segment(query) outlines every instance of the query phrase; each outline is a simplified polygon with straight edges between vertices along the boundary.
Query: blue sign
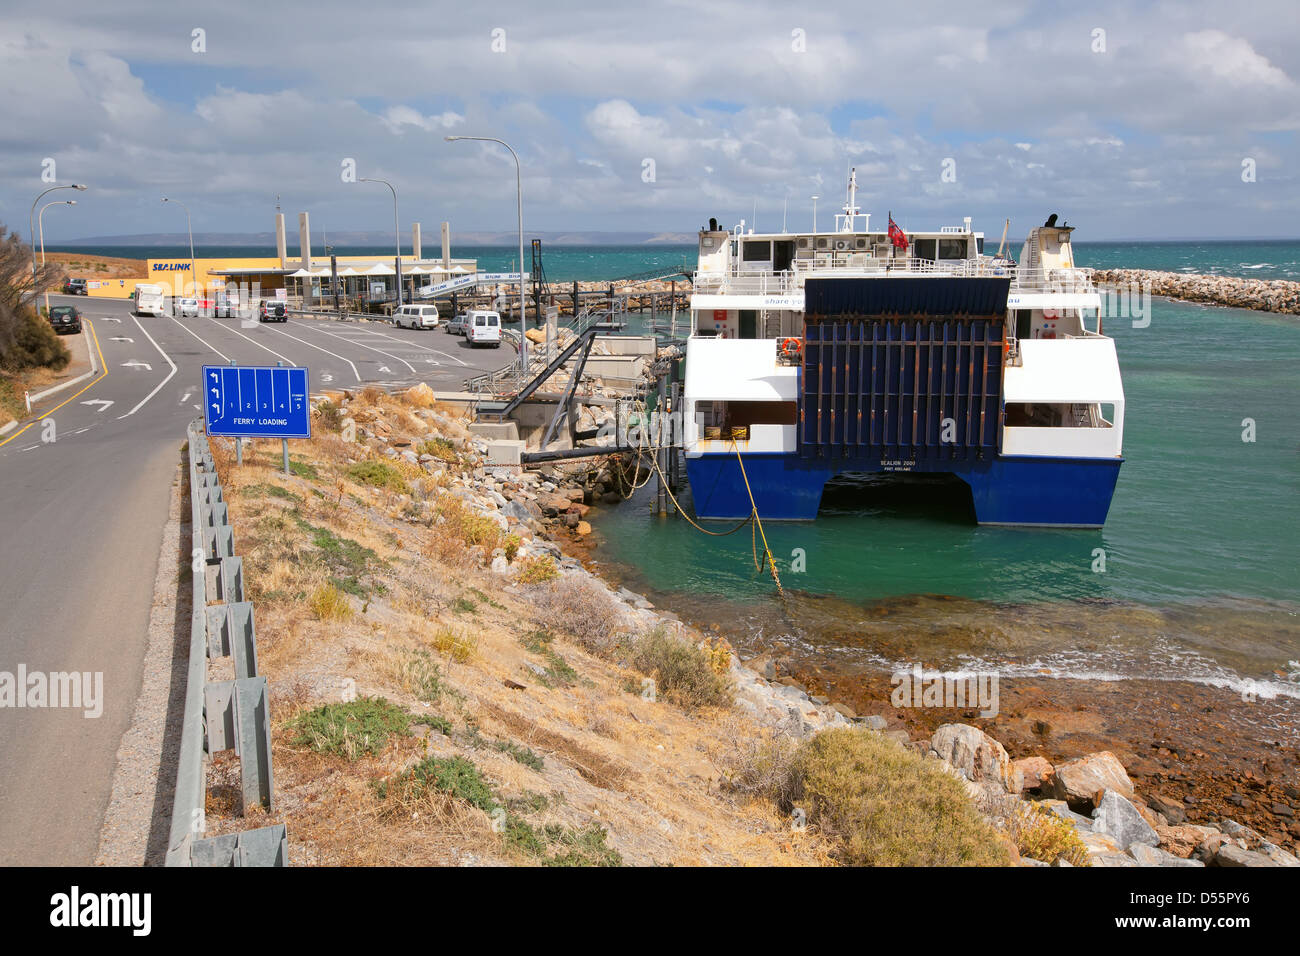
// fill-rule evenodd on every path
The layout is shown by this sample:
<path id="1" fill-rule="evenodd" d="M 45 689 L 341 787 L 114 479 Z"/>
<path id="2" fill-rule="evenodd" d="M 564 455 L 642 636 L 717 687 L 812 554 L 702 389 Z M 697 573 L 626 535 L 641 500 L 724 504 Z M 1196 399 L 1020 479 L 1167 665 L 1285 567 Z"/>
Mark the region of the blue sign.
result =
<path id="1" fill-rule="evenodd" d="M 203 366 L 206 429 L 209 436 L 292 438 L 310 438 L 309 370 L 304 368 L 247 366 Z"/>

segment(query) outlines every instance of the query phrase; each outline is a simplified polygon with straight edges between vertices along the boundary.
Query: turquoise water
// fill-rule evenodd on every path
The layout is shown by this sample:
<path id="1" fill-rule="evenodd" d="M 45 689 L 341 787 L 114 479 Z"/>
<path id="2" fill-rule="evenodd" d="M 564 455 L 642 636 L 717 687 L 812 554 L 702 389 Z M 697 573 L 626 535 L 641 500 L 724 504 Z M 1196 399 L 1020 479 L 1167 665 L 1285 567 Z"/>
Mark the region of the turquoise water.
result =
<path id="1" fill-rule="evenodd" d="M 650 516 L 648 488 L 632 501 L 597 517 L 598 556 L 630 581 L 696 620 L 881 666 L 907 659 L 962 666 L 984 663 L 1002 671 L 1094 676 L 1157 673 L 1238 688 L 1243 677 L 1267 681 L 1275 692 L 1300 697 L 1300 547 L 1300 321 L 1289 317 L 1156 300 L 1147 329 L 1116 318 L 1106 325 L 1117 342 L 1126 393 L 1125 460 L 1106 526 L 1100 531 L 1034 530 L 975 526 L 964 485 L 929 482 L 902 485 L 882 477 L 862 477 L 830 486 L 817 522 L 764 524 L 791 602 L 777 602 L 770 576 L 755 574 L 749 528 L 729 538 L 707 538 L 680 519 Z M 863 634 L 890 635 L 892 653 L 860 638 Z M 1255 420 L 1255 442 L 1242 441 L 1245 418 Z M 794 568 L 798 548 L 806 559 L 806 571 Z"/>

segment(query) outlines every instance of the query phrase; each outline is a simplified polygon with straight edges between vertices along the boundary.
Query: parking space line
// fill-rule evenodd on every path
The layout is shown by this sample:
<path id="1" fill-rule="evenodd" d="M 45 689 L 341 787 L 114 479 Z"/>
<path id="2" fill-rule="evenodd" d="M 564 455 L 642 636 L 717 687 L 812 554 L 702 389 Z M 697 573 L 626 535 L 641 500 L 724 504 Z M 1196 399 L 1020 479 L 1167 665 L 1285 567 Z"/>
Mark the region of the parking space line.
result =
<path id="1" fill-rule="evenodd" d="M 287 337 L 337 358 L 346 363 L 351 367 L 358 382 L 362 382 L 362 379 L 354 363 L 345 357 L 324 348 L 291 335 L 285 331 L 272 328 L 272 330 Z"/>
<path id="2" fill-rule="evenodd" d="M 415 368 L 408 362 L 398 356 L 380 349 L 369 346 L 359 342 L 353 342 L 349 339 L 343 336 L 321 328 L 316 330 L 322 333 L 346 341 L 359 347 L 367 349 L 394 359 L 406 365 L 413 375 L 416 374 Z M 293 324 L 301 327 L 310 328 L 303 323 L 293 320 Z"/>
<path id="3" fill-rule="evenodd" d="M 223 325 L 211 316 L 209 320 L 245 339 L 251 343 L 269 352 L 279 358 L 283 361 L 288 362 L 291 367 L 298 367 L 296 362 L 277 352 L 265 345 L 240 332 L 235 328 Z"/>
<path id="4" fill-rule="evenodd" d="M 373 330 L 358 327 L 358 331 L 361 331 L 405 344 L 444 356 L 453 360 L 466 367 L 470 367 L 468 363 L 454 355 L 395 336 L 385 333 L 380 333 Z"/>
<path id="5" fill-rule="evenodd" d="M 136 316 L 132 315 L 132 319 L 155 348 L 164 358 L 171 368 L 171 372 L 143 399 L 134 407 L 124 415 L 118 416 L 119 420 L 131 416 L 148 402 L 173 377 L 177 374 L 177 366 L 140 322 Z"/>
<path id="6" fill-rule="evenodd" d="M 194 337 L 209 349 L 214 352 L 229 363 L 233 360 L 228 356 L 202 338 L 174 317 L 169 316 L 170 320 L 178 325 L 189 334 Z"/>

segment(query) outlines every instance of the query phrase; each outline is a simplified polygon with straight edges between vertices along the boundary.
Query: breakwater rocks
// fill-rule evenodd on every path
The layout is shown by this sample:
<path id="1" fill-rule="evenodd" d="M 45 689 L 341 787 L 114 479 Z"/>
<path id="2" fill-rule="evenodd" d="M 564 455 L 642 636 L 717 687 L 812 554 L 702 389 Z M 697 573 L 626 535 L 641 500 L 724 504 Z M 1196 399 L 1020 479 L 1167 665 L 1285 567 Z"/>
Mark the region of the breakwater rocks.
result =
<path id="1" fill-rule="evenodd" d="M 1300 316 L 1300 282 L 1283 280 L 1259 280 L 1235 277 L 1129 269 L 1096 270 L 1092 277 L 1096 285 L 1127 290 L 1141 288 L 1153 295 L 1189 301 L 1210 303 L 1224 306 Z"/>

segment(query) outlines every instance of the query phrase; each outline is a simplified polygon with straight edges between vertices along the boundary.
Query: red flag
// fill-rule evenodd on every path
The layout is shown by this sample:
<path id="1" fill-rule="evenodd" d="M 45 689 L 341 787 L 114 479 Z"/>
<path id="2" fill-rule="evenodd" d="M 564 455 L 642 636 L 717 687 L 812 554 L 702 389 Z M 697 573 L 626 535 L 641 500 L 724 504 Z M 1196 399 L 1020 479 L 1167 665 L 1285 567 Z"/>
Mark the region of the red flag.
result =
<path id="1" fill-rule="evenodd" d="M 888 235 L 893 245 L 898 248 L 905 250 L 910 246 L 909 242 L 906 236 L 892 218 L 892 213 L 889 217 Z"/>

